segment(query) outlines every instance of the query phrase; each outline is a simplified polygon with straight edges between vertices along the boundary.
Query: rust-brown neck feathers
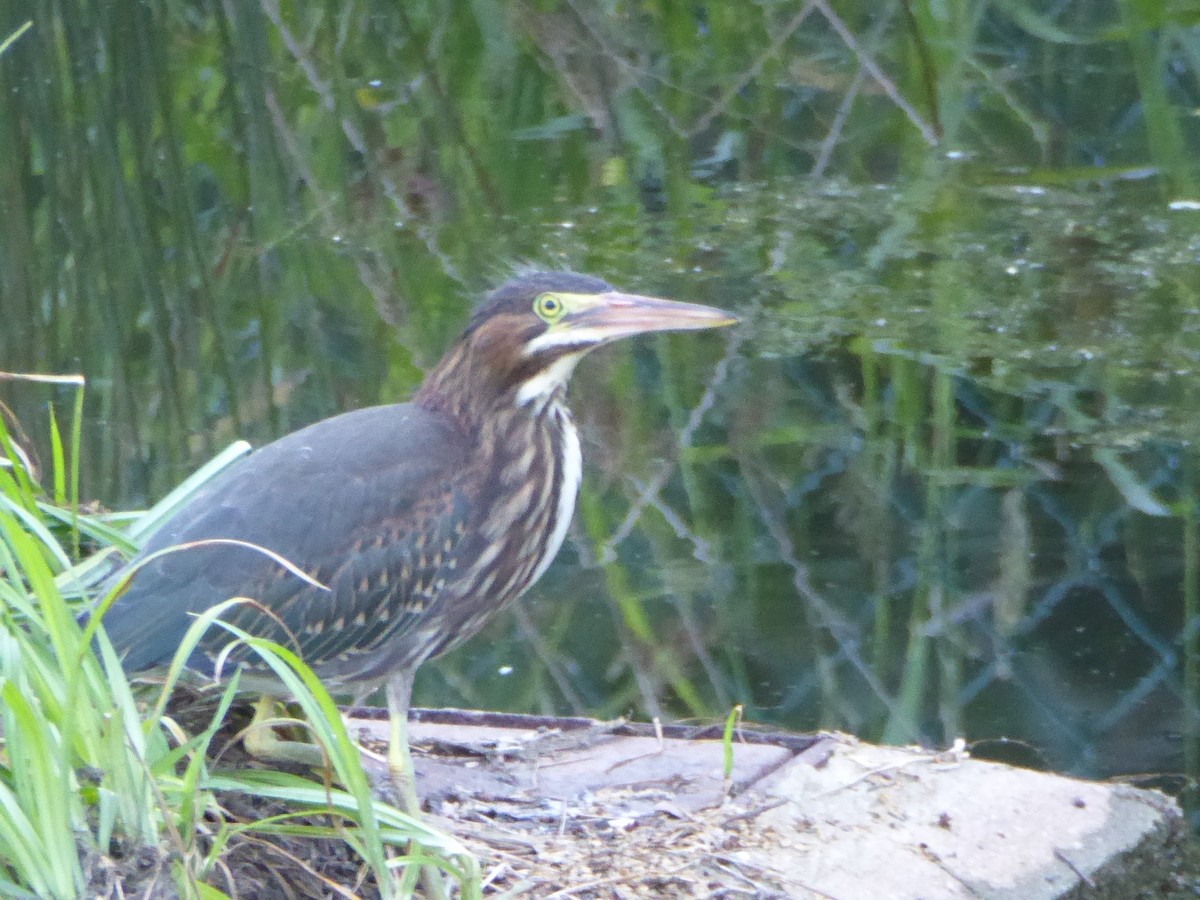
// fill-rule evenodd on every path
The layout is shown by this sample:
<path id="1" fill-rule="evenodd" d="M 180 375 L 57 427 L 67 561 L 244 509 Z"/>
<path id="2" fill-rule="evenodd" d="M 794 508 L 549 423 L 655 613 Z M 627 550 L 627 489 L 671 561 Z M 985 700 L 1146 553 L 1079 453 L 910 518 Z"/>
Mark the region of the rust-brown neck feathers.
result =
<path id="1" fill-rule="evenodd" d="M 527 406 L 533 413 L 542 410 L 551 400 L 560 400 L 574 363 L 588 348 L 564 347 L 527 356 L 526 349 L 529 342 L 546 331 L 548 325 L 534 313 L 534 300 L 545 292 L 600 293 L 613 289 L 600 279 L 569 273 L 537 272 L 517 278 L 490 294 L 474 312 L 466 330 L 429 374 L 413 400 L 421 406 L 451 415 L 470 431 L 495 413 Z"/>

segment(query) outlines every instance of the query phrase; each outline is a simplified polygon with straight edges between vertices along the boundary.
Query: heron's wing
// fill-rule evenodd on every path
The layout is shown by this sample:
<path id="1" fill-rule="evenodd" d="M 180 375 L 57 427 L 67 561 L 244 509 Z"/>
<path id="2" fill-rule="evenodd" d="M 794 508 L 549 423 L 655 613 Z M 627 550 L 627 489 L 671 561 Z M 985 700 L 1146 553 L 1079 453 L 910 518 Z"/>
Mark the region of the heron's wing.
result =
<path id="1" fill-rule="evenodd" d="M 324 420 L 263 447 L 216 479 L 151 536 L 138 559 L 175 545 L 220 537 L 255 544 L 282 556 L 330 589 L 315 589 L 257 550 L 222 544 L 179 550 L 157 558 L 138 570 L 130 586 L 105 615 L 106 632 L 132 672 L 169 662 L 195 615 L 233 597 L 251 597 L 263 607 L 240 606 L 222 617 L 248 631 L 288 644 L 297 637 L 311 665 L 384 641 L 411 627 L 420 616 L 462 534 L 469 504 L 459 478 L 471 459 L 471 442 L 448 418 L 408 403 L 360 410 Z M 215 627 L 202 645 L 208 656 L 231 638 Z"/>

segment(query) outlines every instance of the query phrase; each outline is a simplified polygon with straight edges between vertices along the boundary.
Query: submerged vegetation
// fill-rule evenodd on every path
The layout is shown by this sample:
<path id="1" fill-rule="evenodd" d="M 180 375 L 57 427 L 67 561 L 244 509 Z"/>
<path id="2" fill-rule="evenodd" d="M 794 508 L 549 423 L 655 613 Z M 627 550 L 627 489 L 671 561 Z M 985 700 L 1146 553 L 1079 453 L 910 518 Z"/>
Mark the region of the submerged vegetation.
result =
<path id="1" fill-rule="evenodd" d="M 410 888 L 416 868 L 391 857 L 417 827 L 368 797 L 323 689 L 290 664 L 345 791 L 280 775 L 223 771 L 218 736 L 232 690 L 213 698 L 210 719 L 179 725 L 159 694 L 135 695 L 109 652 L 95 653 L 73 618 L 90 557 L 106 546 L 130 551 L 172 498 L 145 515 L 100 513 L 90 500 L 124 508 L 163 494 L 237 438 L 259 442 L 342 408 L 405 398 L 465 319 L 467 301 L 522 260 L 598 273 L 622 288 L 738 308 L 751 324 L 730 338 L 647 342 L 592 361 L 574 386 L 591 464 L 570 544 L 532 601 L 421 677 L 418 701 L 551 712 L 717 717 L 741 703 L 749 720 L 838 727 L 899 741 L 1011 735 L 1033 742 L 1053 765 L 1083 772 L 1198 769 L 1200 534 L 1196 504 L 1200 116 L 1200 19 L 1187 4 L 1137 2 L 838 3 L 474 2 L 85 4 L 37 0 L 0 10 L 0 370 L 84 374 L 88 383 L 0 379 L 0 877 L 3 891 L 63 897 L 102 890 L 118 856 L 198 897 L 223 889 L 237 842 L 302 833 L 352 846 L 352 867 L 384 892 Z M 233 791 L 288 799 L 275 820 L 242 824 L 222 801 Z M 470 891 L 475 877 L 454 841 L 420 833 Z"/>

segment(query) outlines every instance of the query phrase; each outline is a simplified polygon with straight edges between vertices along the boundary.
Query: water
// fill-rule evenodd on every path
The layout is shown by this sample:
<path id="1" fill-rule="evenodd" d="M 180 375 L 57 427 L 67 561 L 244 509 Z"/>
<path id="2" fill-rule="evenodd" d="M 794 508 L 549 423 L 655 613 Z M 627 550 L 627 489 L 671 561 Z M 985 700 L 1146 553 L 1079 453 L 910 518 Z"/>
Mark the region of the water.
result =
<path id="1" fill-rule="evenodd" d="M 793 183 L 766 189 L 731 188 L 692 215 L 685 230 L 665 218 L 630 221 L 626 207 L 558 208 L 510 225 L 513 241 L 538 259 L 603 275 L 624 288 L 723 306 L 746 318 L 735 332 L 646 338 L 601 351 L 583 363 L 571 389 L 588 465 L 580 507 L 566 548 L 515 614 L 504 615 L 469 645 L 422 671 L 416 702 L 544 712 L 715 719 L 743 703 L 747 720 L 795 729 L 840 728 L 874 739 L 944 745 L 955 738 L 1020 740 L 1047 766 L 1091 775 L 1182 770 L 1194 713 L 1195 640 L 1185 623 L 1195 620 L 1200 543 L 1194 499 L 1198 317 L 1195 299 L 1196 213 L 1142 202 L 1128 186 L 1079 193 L 955 184 L 953 166 L 928 190 Z M 397 333 L 329 310 L 310 366 L 276 375 L 274 401 L 280 430 L 327 413 L 314 372 L 342 367 L 336 409 L 407 396 L 438 348 L 397 346 Z M 118 504 L 161 493 L 227 437 L 273 433 L 258 384 L 250 382 L 235 431 L 227 396 L 206 411 L 212 428 L 194 432 L 183 455 L 164 474 L 153 442 L 146 457 L 160 484 L 128 474 Z M 449 341 L 466 307 L 460 303 L 434 339 Z M 250 330 L 240 344 L 251 365 L 262 350 Z M 89 395 L 108 407 L 113 385 L 100 380 Z M 105 422 L 92 417 L 89 441 L 100 444 Z"/>
<path id="2" fill-rule="evenodd" d="M 503 621 L 421 681 L 427 701 L 594 713 L 710 717 L 743 702 L 748 719 L 796 728 L 832 727 L 894 741 L 1010 738 L 1027 742 L 1046 765 L 1089 775 L 1181 769 L 1193 643 L 1185 627 L 1196 601 L 1195 392 L 1194 214 L 1136 207 L 1119 189 L 1073 194 L 1020 189 L 951 188 L 928 209 L 913 210 L 896 190 L 793 186 L 790 192 L 735 191 L 712 221 L 694 221 L 691 259 L 672 258 L 653 279 L 672 295 L 741 311 L 748 323 L 734 336 L 675 337 L 609 353 L 631 355 L 637 382 L 618 391 L 599 386 L 612 360 L 585 362 L 573 395 L 591 459 L 581 516 L 568 549 L 527 601 L 520 622 Z M 648 226 L 633 253 L 651 270 L 660 238 Z M 600 211 L 580 240 L 592 249 L 611 224 Z M 559 253 L 582 252 L 566 232 Z M 939 210 L 969 209 L 968 222 Z"/>
<path id="3" fill-rule="evenodd" d="M 0 369 L 87 374 L 81 494 L 117 508 L 150 504 L 236 437 L 260 442 L 346 408 L 407 398 L 464 322 L 470 302 L 520 261 L 599 274 L 624 289 L 727 307 L 746 320 L 735 332 L 642 338 L 592 355 L 571 386 L 587 459 L 583 495 L 567 546 L 518 610 L 420 675 L 416 702 L 541 712 L 721 719 L 738 703 L 749 720 L 794 729 L 836 728 L 887 741 L 1021 740 L 1044 765 L 1085 774 L 1195 770 L 1200 538 L 1195 505 L 1200 231 L 1191 183 L 1196 129 L 1189 22 L 1177 16 L 1143 25 L 1103 6 L 1073 5 L 1031 30 L 992 13 L 971 24 L 921 19 L 936 71 L 914 56 L 912 33 L 865 8 L 846 20 L 878 60 L 937 83 L 856 79 L 863 60 L 819 20 L 786 3 L 674 16 L 523 9 L 486 3 L 381 5 L 239 8 L 237 22 L 180 10 L 79 20 L 39 3 L 34 27 L 2 56 L 12 177 L 0 183 Z M 67 421 L 73 390 L 0 382 L 0 395 L 49 469 L 47 404 Z M 927 101 L 937 104 L 944 144 L 932 148 Z M 855 179 L 797 180 L 815 169 Z"/>

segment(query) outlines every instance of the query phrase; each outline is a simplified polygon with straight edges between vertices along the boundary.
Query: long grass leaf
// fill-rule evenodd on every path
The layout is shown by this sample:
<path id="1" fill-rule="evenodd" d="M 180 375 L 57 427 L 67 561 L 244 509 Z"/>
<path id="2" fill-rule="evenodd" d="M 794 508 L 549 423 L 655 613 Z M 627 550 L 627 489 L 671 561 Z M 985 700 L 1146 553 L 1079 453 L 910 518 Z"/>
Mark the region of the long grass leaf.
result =
<path id="1" fill-rule="evenodd" d="M 45 716 L 35 709 L 12 679 L 0 686 L 0 698 L 3 702 L 6 740 L 12 766 L 14 788 L 23 808 L 36 811 L 36 816 L 31 822 L 47 864 L 48 892 L 49 896 L 67 898 L 77 896 L 84 885 L 76 847 L 76 822 L 70 797 L 73 774 L 61 766 L 62 754 Z"/>

